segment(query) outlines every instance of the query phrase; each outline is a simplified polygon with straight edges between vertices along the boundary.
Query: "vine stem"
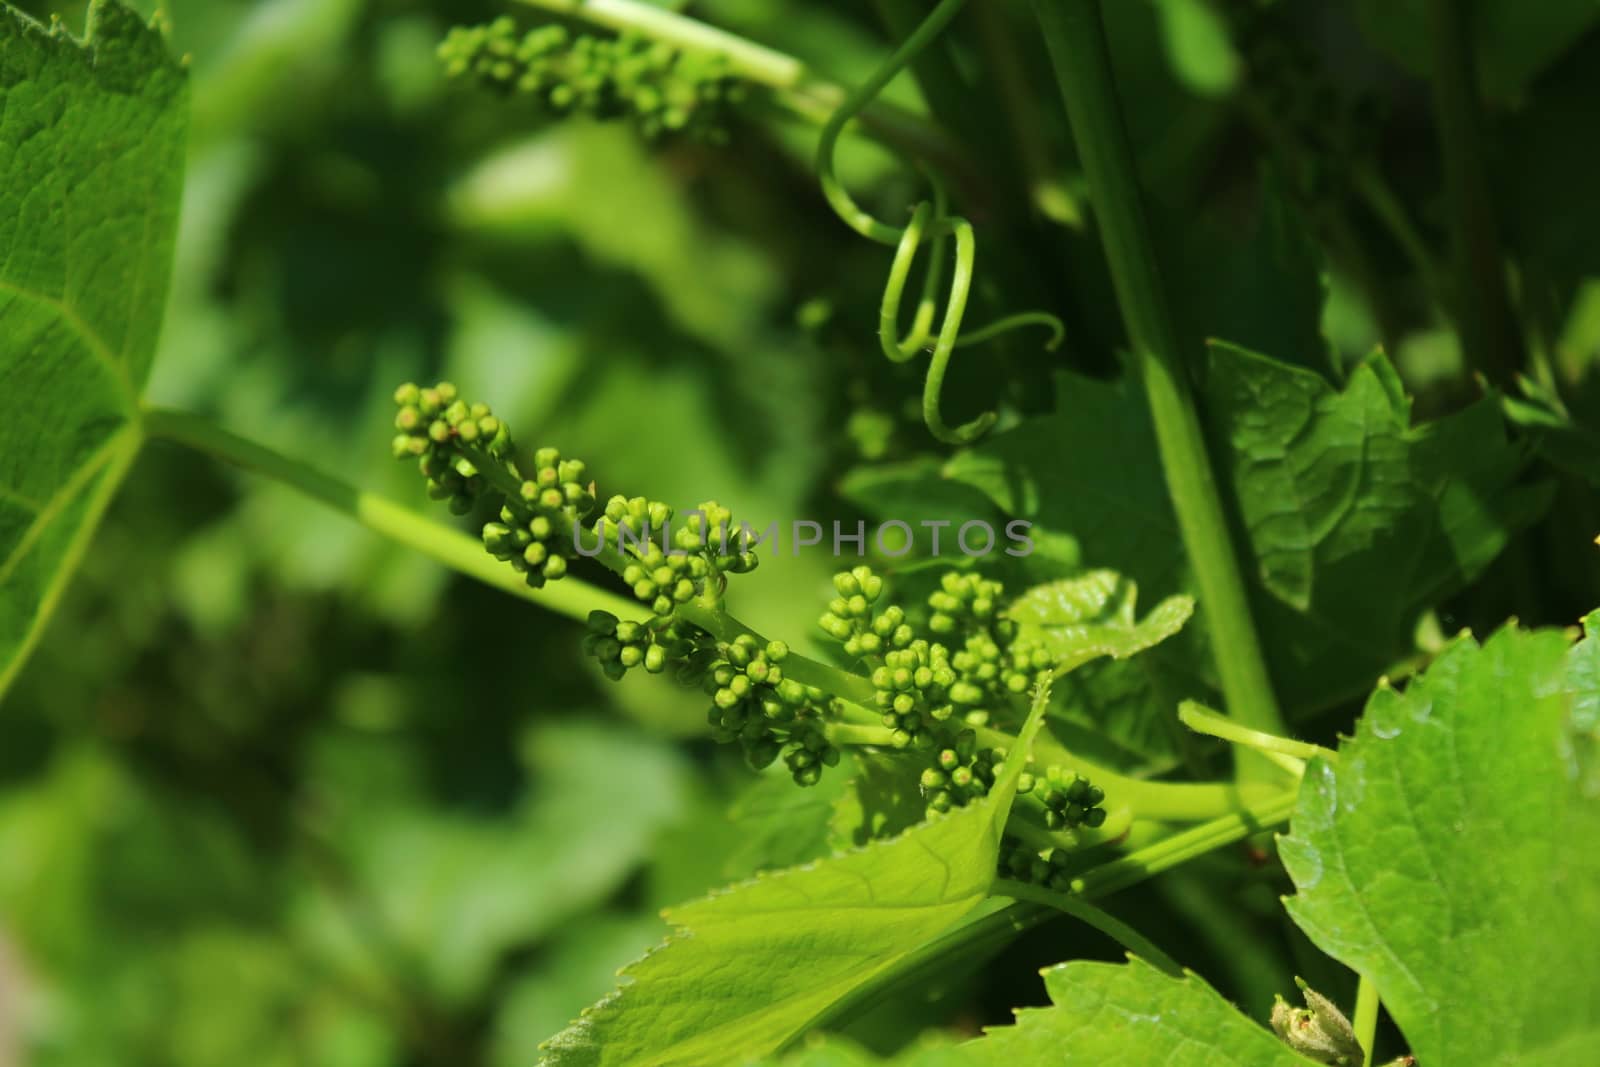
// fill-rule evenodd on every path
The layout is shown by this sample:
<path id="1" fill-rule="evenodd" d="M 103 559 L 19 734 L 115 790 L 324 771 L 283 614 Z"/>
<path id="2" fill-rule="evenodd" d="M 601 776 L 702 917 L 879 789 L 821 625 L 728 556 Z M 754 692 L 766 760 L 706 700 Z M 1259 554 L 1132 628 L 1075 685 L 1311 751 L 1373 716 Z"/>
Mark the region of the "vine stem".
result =
<path id="1" fill-rule="evenodd" d="M 993 888 L 994 894 L 1015 900 L 1041 904 L 1073 917 L 1110 937 L 1130 952 L 1153 964 L 1173 977 L 1181 977 L 1183 970 L 1170 956 L 1134 928 L 1081 898 L 1028 883 L 999 878 Z"/>
<path id="2" fill-rule="evenodd" d="M 1073 881 L 1073 892 L 1092 898 L 1105 896 L 1131 886 L 1213 850 L 1273 828 L 1288 821 L 1296 804 L 1298 788 L 1279 793 L 1267 800 L 1176 834 L 1087 871 Z"/>
<path id="3" fill-rule="evenodd" d="M 821 126 L 847 97 L 846 89 L 817 75 L 800 59 L 680 13 L 636 0 L 517 0 L 525 5 L 615 31 L 630 31 L 688 50 L 725 57 L 731 74 L 771 90 L 780 106 L 807 121 Z M 977 184 L 963 152 L 944 131 L 915 113 L 888 104 L 874 103 L 859 115 L 860 124 L 871 136 L 907 155 L 932 163 L 969 186 Z"/>
<path id="4" fill-rule="evenodd" d="M 1512 387 L 1522 350 L 1502 259 L 1481 134 L 1482 116 L 1468 14 L 1460 0 L 1427 0 L 1433 66 L 1432 82 L 1454 240 L 1455 290 L 1453 294 L 1467 363 L 1496 386 Z"/>
<path id="5" fill-rule="evenodd" d="M 1363 974 L 1359 981 L 1354 1013 L 1353 1028 L 1363 1052 L 1363 1067 L 1372 1067 L 1374 1056 L 1374 1046 L 1380 1006 L 1380 999 L 1376 984 Z"/>
<path id="6" fill-rule="evenodd" d="M 1335 751 L 1316 745 L 1253 730 L 1227 718 L 1193 701 L 1185 700 L 1179 706 L 1179 721 L 1191 730 L 1258 751 L 1281 766 L 1297 779 L 1303 777 L 1306 761 L 1319 757 L 1330 762 L 1337 762 L 1339 756 Z"/>
<path id="7" fill-rule="evenodd" d="M 1167 483 L 1206 613 L 1228 712 L 1244 725 L 1270 733 L 1284 733 L 1241 572 L 1165 294 L 1139 190 L 1139 180 L 1116 89 L 1099 0 L 1033 0 L 1092 193 L 1094 210 L 1133 351 L 1134 366 L 1145 387 Z M 1280 773 L 1261 757 L 1246 753 L 1240 768 L 1256 778 Z"/>

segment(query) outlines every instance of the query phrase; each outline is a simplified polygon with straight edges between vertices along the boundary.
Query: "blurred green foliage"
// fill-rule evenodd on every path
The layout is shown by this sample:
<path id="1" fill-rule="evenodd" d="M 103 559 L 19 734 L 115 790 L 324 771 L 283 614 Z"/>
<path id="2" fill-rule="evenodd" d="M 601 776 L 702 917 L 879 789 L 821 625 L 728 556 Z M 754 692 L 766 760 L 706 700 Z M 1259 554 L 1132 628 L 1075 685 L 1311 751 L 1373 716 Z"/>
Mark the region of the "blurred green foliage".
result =
<path id="1" fill-rule="evenodd" d="M 606 687 L 578 654 L 579 628 L 447 573 L 291 493 L 159 445 L 141 455 L 39 650 L 6 698 L 0 746 L 0 1066 L 532 1064 L 538 1043 L 612 988 L 614 972 L 662 937 L 658 910 L 762 869 L 802 861 L 841 844 L 898 819 L 894 800 L 831 778 L 840 798 L 762 780 L 705 741 L 702 699 L 655 678 Z M 172 48 L 191 57 L 193 115 L 176 271 L 149 398 L 205 414 L 354 483 L 421 507 L 420 487 L 386 455 L 393 383 L 446 376 L 469 383 L 526 433 L 580 455 L 613 486 L 684 504 L 714 495 L 738 514 L 776 518 L 988 516 L 1006 495 L 975 472 L 984 449 L 948 465 L 920 427 L 915 372 L 884 365 L 871 338 L 884 257 L 837 226 L 810 180 L 812 129 L 736 120 L 730 147 L 645 143 L 623 125 L 543 122 L 492 96 L 448 85 L 433 52 L 449 27 L 502 13 L 481 0 L 169 0 Z M 1427 247 L 1442 255 L 1444 228 L 1425 87 L 1389 60 L 1416 52 L 1415 5 L 1157 1 L 1109 5 L 1135 139 L 1156 204 L 1186 343 L 1222 336 L 1342 386 L 1375 343 L 1387 345 L 1422 415 L 1459 410 L 1470 385 L 1431 281 L 1333 148 L 1300 135 L 1321 105 L 1375 107 L 1360 134 Z M 951 422 L 1001 403 L 1007 418 L 993 444 L 1049 466 L 1095 418 L 1117 423 L 1091 441 L 1120 501 L 1168 523 L 1159 477 L 1128 474 L 1144 446 L 1114 447 L 1123 386 L 1112 384 L 1122 338 L 1064 122 L 1043 100 L 1048 66 L 1018 2 L 966 12 L 946 46 L 971 83 L 964 113 L 938 115 L 959 138 L 1003 134 L 998 154 L 981 154 L 984 312 L 1045 303 L 1067 319 L 1070 379 L 1057 410 L 1052 386 L 1063 359 L 1012 341 L 952 366 Z M 1538 372 L 1578 422 L 1597 423 L 1600 283 L 1588 120 L 1600 81 L 1592 6 L 1523 26 L 1484 44 L 1508 233 Z M 1257 1017 L 1296 971 L 1335 991 L 1275 908 L 1280 874 L 1217 856 L 1172 911 L 1154 889 L 1116 903 Z M 1599 523 L 1581 463 L 1548 470 L 1558 502 L 1438 617 L 1444 630 L 1503 618 L 1566 624 L 1600 598 L 1600 569 L 1583 549 Z M 937 987 L 889 999 L 851 1027 L 865 1046 L 890 1049 L 928 1026 L 974 1027 L 1046 998 L 1037 966 L 1116 950 L 1057 923 Z M 1075 676 L 1052 713 L 1061 732 L 1118 722 L 1098 757 L 1149 774 L 1218 759 L 1150 714 L 1208 686 L 1189 658 Z M 874 6 L 840 0 L 702 0 L 695 14 L 801 56 L 842 82 L 861 79 L 886 46 Z M 1177 588 L 1174 534 L 1133 519 L 1108 530 L 1101 507 L 1050 525 L 1017 585 L 1119 563 L 1156 598 Z M 830 562 L 816 555 L 776 560 L 739 583 L 740 617 L 797 642 L 813 632 Z M 1245 24 L 1259 6 L 1317 58 L 1310 88 L 1271 81 Z M 898 206 L 918 190 L 882 153 L 856 146 L 841 161 L 847 180 Z M 1309 731 L 1329 737 L 1349 720 L 1351 692 L 1303 675 Z M 85 4 L 33 2 L 20 7 L 80 25 Z M 1044 415 L 1083 402 L 1082 422 L 1045 424 Z M 1230 900 L 1230 938 L 1217 940 L 1218 899 Z M 889 97 L 920 107 L 909 77 Z M 993 74 L 1008 63 L 1024 94 Z"/>

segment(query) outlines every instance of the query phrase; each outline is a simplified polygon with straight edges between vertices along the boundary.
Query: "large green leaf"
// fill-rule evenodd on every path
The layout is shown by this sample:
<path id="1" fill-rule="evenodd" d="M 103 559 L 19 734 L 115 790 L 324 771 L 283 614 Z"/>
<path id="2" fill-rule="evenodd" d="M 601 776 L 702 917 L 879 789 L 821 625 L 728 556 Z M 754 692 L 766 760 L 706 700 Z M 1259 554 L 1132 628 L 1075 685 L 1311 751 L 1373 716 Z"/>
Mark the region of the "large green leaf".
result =
<path id="1" fill-rule="evenodd" d="M 1362 690 L 1405 652 L 1418 614 L 1477 575 L 1549 499 L 1545 488 L 1515 486 L 1523 462 L 1490 398 L 1446 419 L 1414 427 L 1393 371 L 1380 356 L 1357 367 L 1341 392 L 1316 375 L 1228 345 L 1214 344 L 1204 395 L 1206 417 L 1225 488 L 1235 499 L 1246 533 L 1255 608 L 1276 685 L 1291 709 L 1319 709 Z M 1116 569 L 1160 597 L 1193 590 L 1143 399 L 1124 387 L 1063 375 L 1055 416 L 1030 419 L 950 461 L 946 474 L 984 489 L 1005 511 L 1077 537 L 1087 562 Z"/>
<path id="2" fill-rule="evenodd" d="M 554 1067 L 697 1067 L 769 1054 L 809 1028 L 825 1011 L 852 992 L 891 972 L 910 953 L 951 927 L 984 901 L 994 880 L 1000 836 L 1029 747 L 1042 722 L 1046 699 L 1039 699 L 993 790 L 979 803 L 915 827 L 899 837 L 811 864 L 767 875 L 665 913 L 676 932 L 660 948 L 623 971 L 624 985 L 547 1043 L 544 1064 Z"/>
<path id="3" fill-rule="evenodd" d="M 1338 763 L 1312 763 L 1281 855 L 1299 890 L 1287 903 L 1291 915 L 1319 947 L 1373 980 L 1419 1063 L 1557 1067 L 1600 1062 L 1600 854 L 1600 766 L 1596 762 L 1600 723 L 1600 645 L 1592 636 L 1574 649 L 1560 633 L 1507 629 L 1480 647 L 1469 638 L 1456 643 L 1402 693 L 1383 687 L 1372 696 L 1354 738 L 1341 745 Z M 1598 612 L 1586 621 L 1592 635 L 1600 622 Z"/>
<path id="4" fill-rule="evenodd" d="M 187 93 L 183 69 L 168 55 L 160 34 L 115 2 L 98 0 L 90 6 L 88 35 L 82 42 L 6 7 L 0 11 L 0 250 L 0 483 L 0 695 L 7 688 L 46 622 L 109 499 L 138 449 L 137 403 L 155 348 L 164 309 L 183 172 Z"/>

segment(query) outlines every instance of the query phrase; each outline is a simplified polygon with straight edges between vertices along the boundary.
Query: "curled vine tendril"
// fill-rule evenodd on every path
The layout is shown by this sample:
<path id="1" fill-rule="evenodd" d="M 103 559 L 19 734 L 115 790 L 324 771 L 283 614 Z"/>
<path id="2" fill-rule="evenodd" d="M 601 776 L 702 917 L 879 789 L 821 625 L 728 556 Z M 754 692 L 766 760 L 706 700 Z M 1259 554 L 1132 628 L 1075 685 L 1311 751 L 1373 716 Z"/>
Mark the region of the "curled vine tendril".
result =
<path id="1" fill-rule="evenodd" d="M 945 28 L 966 0 L 942 0 L 921 24 L 866 81 L 850 93 L 822 128 L 816 164 L 822 189 L 831 207 L 847 225 L 867 239 L 896 248 L 880 309 L 879 339 L 884 353 L 892 362 L 906 362 L 930 347 L 932 354 L 923 389 L 923 418 L 933 437 L 950 444 L 968 444 L 990 430 L 997 417 L 991 410 L 960 426 L 950 428 L 942 417 L 940 399 L 946 370 L 954 349 L 984 342 L 1013 329 L 1038 325 L 1050 329 L 1049 349 L 1059 344 L 1064 332 L 1060 319 L 1044 311 L 1014 314 L 962 335 L 961 327 L 972 284 L 976 250 L 974 230 L 967 220 L 947 213 L 947 197 L 937 177 L 924 170 L 933 188 L 933 198 L 917 203 L 906 226 L 898 227 L 877 219 L 856 203 L 837 178 L 834 158 L 841 131 Z M 900 335 L 902 297 L 922 243 L 931 242 L 929 260 L 910 331 Z M 945 244 L 953 238 L 955 249 L 947 299 L 936 330 L 938 291 L 943 281 Z"/>

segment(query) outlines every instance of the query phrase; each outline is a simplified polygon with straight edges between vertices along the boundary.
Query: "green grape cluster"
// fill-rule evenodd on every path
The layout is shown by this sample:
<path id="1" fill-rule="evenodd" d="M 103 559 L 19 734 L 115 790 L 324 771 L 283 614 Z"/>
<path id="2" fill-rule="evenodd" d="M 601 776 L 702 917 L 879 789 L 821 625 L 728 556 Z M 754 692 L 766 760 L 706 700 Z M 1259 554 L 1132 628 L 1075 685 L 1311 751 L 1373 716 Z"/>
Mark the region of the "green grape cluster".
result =
<path id="1" fill-rule="evenodd" d="M 730 512 L 713 501 L 702 504 L 676 533 L 675 548 L 665 547 L 674 509 L 643 497 L 612 496 L 601 507 L 585 464 L 548 447 L 535 450 L 528 473 L 518 465 L 508 428 L 485 404 L 463 401 L 454 385 L 445 381 L 427 389 L 409 383 L 396 390 L 394 456 L 417 461 L 433 498 L 447 500 L 453 512 L 464 515 L 488 494 L 499 504 L 498 515 L 481 526 L 482 541 L 491 555 L 517 569 L 534 589 L 565 576 L 573 560 L 592 550 L 608 552 L 634 595 L 660 619 L 669 619 L 676 608 L 706 593 L 719 596 L 727 574 L 753 570 L 758 557 L 741 539 L 725 537 L 733 522 Z M 650 639 L 680 648 L 679 664 L 703 670 L 704 660 L 693 655 L 703 642 L 698 637 L 655 626 Z M 577 545 L 578 532 L 589 522 L 601 545 Z"/>
<path id="2" fill-rule="evenodd" d="M 948 571 L 928 600 L 927 635 L 919 635 L 903 609 L 893 604 L 879 606 L 884 594 L 884 580 L 865 565 L 834 576 L 836 595 L 819 621 L 823 631 L 842 644 L 847 655 L 875 663 L 872 678 L 886 726 L 901 733 L 900 742 L 926 748 L 944 736 L 939 730 L 919 742 L 920 735 L 945 722 L 985 725 L 997 710 L 1012 706 L 1035 686 L 1054 661 L 1050 651 L 1036 642 L 1019 640 L 1016 626 L 1003 612 L 1004 585 L 976 575 Z"/>
<path id="3" fill-rule="evenodd" d="M 993 786 L 1007 755 L 1004 747 L 978 748 L 976 732 L 969 729 L 959 732 L 950 746 L 942 749 L 934 757 L 933 764 L 922 771 L 919 783 L 930 815 L 962 807 L 987 795 Z"/>
<path id="4" fill-rule="evenodd" d="M 1052 831 L 1100 827 L 1106 822 L 1107 813 L 1103 806 L 1104 792 L 1085 777 L 1052 765 L 1041 780 L 1026 772 L 1018 778 L 1019 803 L 1038 811 L 1042 808 L 1044 825 Z M 998 867 L 1003 875 L 1063 892 L 1071 891 L 1071 879 L 1067 871 L 1072 853 L 1068 848 L 1055 847 L 1042 850 L 1011 838 L 1004 838 Z"/>
<path id="5" fill-rule="evenodd" d="M 1019 639 L 1016 625 L 1004 614 L 1004 585 L 975 574 L 948 571 L 928 600 L 927 633 L 921 635 L 900 606 L 885 602 L 885 581 L 865 565 L 834 576 L 835 596 L 819 621 L 823 631 L 843 645 L 847 654 L 870 663 L 875 705 L 896 747 L 935 753 L 920 782 L 930 813 L 958 808 L 986 794 L 1005 751 L 978 748 L 973 727 L 988 725 L 998 714 L 1013 713 L 1019 718 L 1028 695 L 1054 663 L 1048 648 Z"/>
<path id="6" fill-rule="evenodd" d="M 727 141 L 727 109 L 744 98 L 745 83 L 730 75 L 723 55 L 690 53 L 630 32 L 613 38 L 572 32 L 562 25 L 548 24 L 524 32 L 508 15 L 487 24 L 452 28 L 437 50 L 448 76 L 505 92 L 529 95 L 554 115 L 582 114 L 599 119 L 628 118 L 649 137 L 679 132 L 718 144 Z"/>
<path id="7" fill-rule="evenodd" d="M 758 559 L 745 532 L 734 524 L 731 511 L 714 501 L 706 501 L 686 516 L 684 524 L 675 535 L 674 542 L 678 548 L 687 551 L 703 551 L 713 559 L 720 570 L 729 573 L 746 573 L 756 568 Z"/>
<path id="8" fill-rule="evenodd" d="M 1002 844 L 998 867 L 1002 876 L 1061 892 L 1072 892 L 1072 877 L 1070 871 L 1073 855 L 1070 850 L 1058 847 L 1040 850 L 1011 838 L 1004 838 Z"/>
<path id="9" fill-rule="evenodd" d="M 866 566 L 859 566 L 850 571 L 837 573 L 832 581 L 837 594 L 820 620 L 821 629 L 842 644 L 847 655 L 856 658 L 875 656 L 889 650 L 903 649 L 912 643 L 914 632 L 907 623 L 904 610 L 896 605 L 889 605 L 880 613 L 873 609 L 885 590 L 883 579 Z"/>
<path id="10" fill-rule="evenodd" d="M 781 640 L 762 644 L 748 633 L 718 647 L 721 657 L 712 664 L 702 683 L 713 701 L 707 717 L 715 740 L 741 743 L 750 764 L 760 770 L 782 756 L 796 783 L 805 787 L 819 782 L 824 767 L 837 765 L 841 752 L 828 742 L 823 726 L 822 710 L 829 699 L 823 692 L 785 677 L 782 665 L 790 651 Z"/>
<path id="11" fill-rule="evenodd" d="M 484 483 L 477 466 L 456 447 L 458 442 L 470 441 L 495 458 L 506 456 L 511 448 L 508 431 L 484 404 L 468 405 L 460 399 L 455 386 L 447 382 L 426 390 L 409 383 L 396 390 L 395 401 L 399 409 L 395 419 L 397 433 L 392 442 L 392 452 L 397 459 L 417 459 L 431 499 L 447 500 L 452 511 L 461 515 L 470 510 Z"/>
<path id="12" fill-rule="evenodd" d="M 619 681 L 629 669 L 642 666 L 650 673 L 660 673 L 668 663 L 666 650 L 654 641 L 650 628 L 644 623 L 620 620 L 609 612 L 597 610 L 590 613 L 583 645 L 585 653 L 595 658 L 608 678 Z"/>
<path id="13" fill-rule="evenodd" d="M 396 389 L 396 435 L 391 449 L 398 459 L 416 458 L 432 498 L 448 500 L 452 512 L 466 515 L 491 488 L 501 503 L 497 518 L 482 525 L 481 534 L 486 550 L 521 573 L 532 588 L 563 577 L 574 554 L 569 534 L 574 523 L 580 523 L 596 508 L 592 483 L 585 485 L 586 469 L 580 461 L 564 460 L 556 449 L 543 448 L 534 453 L 532 477 L 524 477 L 513 458 L 513 446 L 507 426 L 484 404 L 465 402 L 454 385 L 445 381 L 427 389 L 410 382 Z"/>
<path id="14" fill-rule="evenodd" d="M 955 710 L 953 692 L 961 685 L 944 646 L 916 638 L 907 647 L 885 652 L 883 665 L 872 672 L 876 703 L 882 714 L 883 724 L 892 730 L 896 745 L 924 749 L 936 747 L 939 737 L 939 726 L 949 721 Z"/>
<path id="15" fill-rule="evenodd" d="M 1056 766 L 1049 766 L 1043 781 L 1030 779 L 1026 791 L 1019 786 L 1019 792 L 1027 795 L 1043 808 L 1043 821 L 1049 830 L 1074 829 L 1081 827 L 1098 828 L 1105 823 L 1108 814 L 1102 805 L 1105 798 L 1104 791 L 1085 777 Z"/>

